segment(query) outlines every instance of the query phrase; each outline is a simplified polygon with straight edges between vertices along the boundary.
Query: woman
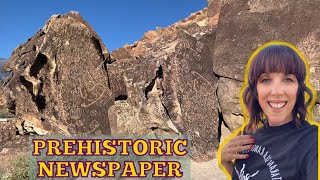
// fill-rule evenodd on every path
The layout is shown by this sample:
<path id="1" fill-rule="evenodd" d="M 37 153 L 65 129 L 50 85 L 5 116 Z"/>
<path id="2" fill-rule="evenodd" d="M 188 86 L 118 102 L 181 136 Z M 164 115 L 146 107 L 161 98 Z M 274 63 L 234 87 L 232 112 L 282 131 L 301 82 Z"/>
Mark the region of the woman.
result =
<path id="1" fill-rule="evenodd" d="M 306 84 L 308 82 L 306 66 L 302 56 L 299 56 L 294 47 L 286 43 L 278 42 L 276 43 L 268 43 L 254 53 L 251 59 L 249 71 L 244 84 L 245 88 L 242 97 L 243 102 L 249 115 L 249 121 L 245 126 L 243 136 L 240 131 L 238 135 L 228 141 L 219 151 L 219 156 L 221 164 L 233 179 L 247 180 L 249 179 L 266 180 L 291 180 L 295 179 L 312 180 L 318 180 L 318 126 L 310 124 L 307 120 L 308 115 L 311 116 L 311 112 L 316 96 Z"/>

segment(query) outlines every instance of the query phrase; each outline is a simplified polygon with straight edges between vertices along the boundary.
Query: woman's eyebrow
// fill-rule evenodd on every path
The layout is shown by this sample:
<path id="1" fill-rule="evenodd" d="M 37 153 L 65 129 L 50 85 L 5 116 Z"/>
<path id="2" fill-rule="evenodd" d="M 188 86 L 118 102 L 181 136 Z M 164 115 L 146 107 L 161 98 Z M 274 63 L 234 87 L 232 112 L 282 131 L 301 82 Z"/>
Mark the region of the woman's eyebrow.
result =
<path id="1" fill-rule="evenodd" d="M 283 75 L 287 76 L 295 76 L 295 74 L 287 73 Z"/>
<path id="2" fill-rule="evenodd" d="M 264 78 L 268 77 L 268 74 L 261 74 L 258 79 L 259 80 L 263 79 Z"/>
<path id="3" fill-rule="evenodd" d="M 268 73 L 262 73 L 260 76 L 260 77 L 267 76 L 270 74 Z"/>

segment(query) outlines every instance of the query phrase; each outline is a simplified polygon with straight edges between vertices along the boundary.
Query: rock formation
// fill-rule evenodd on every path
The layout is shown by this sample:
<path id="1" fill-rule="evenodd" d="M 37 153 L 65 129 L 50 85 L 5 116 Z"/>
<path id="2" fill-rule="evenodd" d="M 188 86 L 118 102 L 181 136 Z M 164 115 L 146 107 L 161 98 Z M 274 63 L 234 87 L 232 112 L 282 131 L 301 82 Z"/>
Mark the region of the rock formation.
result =
<path id="1" fill-rule="evenodd" d="M 192 14 L 187 18 L 180 21 L 170 26 L 162 28 L 159 27 L 155 30 L 151 30 L 145 33 L 141 40 L 137 41 L 131 45 L 126 45 L 123 47 L 113 51 L 111 54 L 111 59 L 113 60 L 130 59 L 134 59 L 138 58 L 147 54 L 151 54 L 154 53 L 148 49 L 153 47 L 155 43 L 159 41 L 159 38 L 173 34 L 177 33 L 177 32 L 182 30 L 194 37 L 201 36 L 211 31 L 211 26 L 208 26 L 207 8 L 202 10 Z M 166 42 L 162 42 L 163 44 Z M 158 45 L 162 45 L 160 44 L 158 43 Z"/>
<path id="2" fill-rule="evenodd" d="M 239 101 L 239 91 L 243 81 L 243 74 L 247 61 L 254 50 L 261 45 L 270 41 L 285 41 L 297 46 L 310 62 L 311 84 L 320 94 L 319 73 L 319 30 L 318 26 L 319 2 L 311 0 L 307 3 L 286 0 L 276 1 L 263 0 L 259 1 L 236 1 L 222 0 L 218 1 L 208 0 L 208 8 L 191 15 L 187 18 L 170 26 L 146 32 L 141 40 L 113 51 L 110 55 L 98 36 L 86 22 L 75 12 L 54 16 L 48 21 L 43 29 L 38 32 L 24 44 L 15 49 L 6 66 L 6 70 L 12 71 L 12 76 L 4 83 L 7 90 L 7 102 L 11 110 L 20 120 L 17 126 L 20 133 L 51 134 L 129 134 L 158 136 L 176 134 L 190 137 L 191 142 L 191 155 L 195 161 L 205 161 L 216 158 L 216 152 L 220 141 L 243 124 L 243 116 Z M 316 105 L 314 112 L 314 119 L 320 119 L 320 105 Z"/>
<path id="3" fill-rule="evenodd" d="M 174 33 L 170 33 L 157 37 L 157 40 L 145 47 L 147 53 L 137 59 L 126 59 L 118 60 L 108 66 L 108 70 L 112 89 L 119 101 L 116 100 L 114 107 L 110 108 L 109 115 L 114 114 L 114 118 L 108 117 L 113 122 L 117 122 L 117 132 L 142 132 L 154 130 L 156 135 L 171 133 L 179 133 L 190 137 L 191 141 L 191 151 L 194 158 L 200 160 L 207 160 L 212 158 L 218 146 L 218 128 L 219 124 L 218 107 L 218 101 L 215 93 L 217 88 L 217 79 L 211 71 L 212 64 L 208 56 L 209 52 L 209 47 L 204 38 L 196 38 L 186 32 L 181 30 Z M 119 75 L 119 68 L 123 71 Z M 111 78 L 116 76 L 118 80 Z M 127 97 L 122 100 L 121 97 Z M 135 127 L 134 124 L 140 124 Z"/>
<path id="4" fill-rule="evenodd" d="M 319 95 L 320 92 L 320 85 L 319 81 L 320 77 L 319 60 L 320 54 L 318 53 L 320 49 L 319 38 L 319 21 L 317 17 L 319 13 L 320 2 L 311 0 L 307 2 L 286 0 L 276 1 L 263 0 L 259 1 L 248 0 L 242 1 L 230 1 L 228 2 L 221 0 L 219 4 L 222 4 L 217 31 L 214 50 L 214 55 L 211 57 L 214 65 L 213 71 L 219 76 L 227 78 L 228 83 L 239 90 L 243 79 L 243 74 L 248 60 L 255 49 L 264 44 L 271 41 L 283 41 L 288 42 L 296 46 L 302 53 L 308 61 L 310 65 L 310 82 Z M 239 108 L 235 113 L 236 108 L 232 108 L 233 110 L 222 109 L 222 114 L 226 117 L 235 117 L 242 114 Z M 313 111 L 314 119 L 319 121 L 320 115 L 320 106 L 317 104 Z M 238 127 L 234 122 L 233 118 L 230 119 L 226 118 L 227 124 L 233 129 Z M 220 101 L 219 102 L 226 104 L 231 102 Z"/>
<path id="5" fill-rule="evenodd" d="M 12 72 L 12 77 L 8 79 L 5 85 L 8 96 L 8 108 L 19 118 L 26 114 L 47 124 L 47 126 L 41 125 L 44 131 L 49 131 L 54 134 L 106 134 L 110 133 L 110 129 L 108 117 L 108 109 L 113 102 L 112 97 L 112 93 L 108 85 L 108 79 L 105 67 L 108 55 L 108 51 L 92 28 L 85 22 L 77 12 L 71 12 L 65 15 L 54 15 L 47 21 L 43 29 L 41 29 L 31 38 L 25 43 L 16 48 L 5 66 L 5 70 Z M 29 121 L 35 126 L 40 125 L 39 121 Z"/>
<path id="6" fill-rule="evenodd" d="M 108 66 L 108 71 L 112 88 L 116 98 L 115 104 L 111 109 L 114 118 L 109 117 L 111 124 L 118 123 L 117 127 L 117 132 L 123 133 L 129 131 L 149 133 L 152 129 L 156 135 L 175 133 L 186 135 L 191 139 L 191 153 L 193 158 L 198 161 L 205 161 L 213 158 L 217 149 L 219 141 L 219 125 L 218 100 L 216 94 L 218 83 L 218 79 L 212 71 L 212 62 L 210 61 L 211 47 L 215 37 L 215 32 L 207 24 L 207 9 L 191 14 L 191 16 L 168 27 L 162 28 L 158 28 L 154 31 L 147 32 L 142 39 L 136 42 L 132 45 L 126 45 L 122 48 L 116 50 L 111 53 L 111 61 L 116 61 Z M 133 126 L 138 123 L 140 126 Z"/>
<path id="7" fill-rule="evenodd" d="M 254 50 L 264 43 L 272 41 L 285 41 L 297 46 L 302 52 L 310 63 L 310 70 L 311 74 L 310 81 L 312 85 L 318 93 L 320 93 L 318 71 L 317 52 L 319 48 L 317 41 L 317 18 L 315 17 L 318 12 L 319 3 L 315 1 L 311 1 L 306 5 L 301 5 L 297 2 L 286 1 L 286 0 L 275 2 L 266 0 L 264 1 L 240 1 L 242 2 L 224 0 L 216 1 L 208 0 L 208 9 L 193 14 L 185 20 L 178 22 L 171 26 L 164 28 L 159 28 L 154 31 L 147 32 L 142 39 L 136 42 L 132 45 L 127 45 L 111 53 L 111 58 L 113 61 L 132 60 L 145 60 L 149 56 L 155 55 L 160 59 L 163 75 L 162 88 L 166 77 L 171 77 L 173 73 L 166 71 L 166 63 L 162 59 L 164 55 L 165 58 L 170 57 L 170 53 L 165 53 L 170 42 L 166 37 L 174 36 L 182 31 L 199 40 L 204 36 L 207 41 L 205 44 L 209 47 L 207 55 L 212 60 L 213 66 L 212 72 L 216 76 L 215 81 L 218 85 L 216 89 L 217 99 L 219 106 L 219 126 L 212 129 L 220 131 L 222 135 L 231 132 L 223 132 L 227 129 L 221 127 L 225 124 L 232 133 L 243 124 L 243 115 L 239 100 L 239 93 L 243 80 L 243 74 L 247 61 Z M 320 106 L 317 104 L 313 112 L 315 120 L 319 119 Z M 166 99 L 164 96 L 162 99 L 166 108 L 170 107 L 166 103 Z M 183 129 L 179 125 L 174 124 L 180 133 Z M 172 110 L 168 109 L 169 118 Z M 169 86 L 170 88 L 177 86 L 174 84 Z M 185 89 L 179 85 L 177 89 Z M 188 69 L 186 66 L 179 69 Z M 192 57 L 194 61 L 198 57 Z M 166 94 L 166 88 L 162 94 Z M 213 92 L 210 96 L 216 96 Z M 305 27 L 310 27 L 306 31 Z M 192 44 L 191 40 L 187 41 Z"/>

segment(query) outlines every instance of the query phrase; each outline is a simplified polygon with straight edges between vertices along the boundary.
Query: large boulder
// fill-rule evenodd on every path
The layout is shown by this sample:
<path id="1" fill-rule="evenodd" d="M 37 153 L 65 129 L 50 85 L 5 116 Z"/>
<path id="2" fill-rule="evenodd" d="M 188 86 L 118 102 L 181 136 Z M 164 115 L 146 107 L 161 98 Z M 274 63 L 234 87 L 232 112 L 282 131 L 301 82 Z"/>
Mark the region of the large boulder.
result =
<path id="1" fill-rule="evenodd" d="M 109 65 L 108 66 L 108 72 L 110 77 L 110 86 L 114 93 L 115 97 L 115 104 L 109 108 L 109 116 L 111 127 L 111 131 L 113 135 L 118 134 L 133 135 L 154 135 L 156 136 L 164 134 L 176 134 L 178 133 L 169 119 L 161 100 L 163 92 L 161 84 L 163 74 L 158 60 L 153 59 L 151 60 L 125 60 L 117 61 Z"/>
<path id="2" fill-rule="evenodd" d="M 240 92 L 240 89 L 242 85 L 242 82 L 241 82 L 231 79 L 220 77 L 218 85 L 217 94 L 220 106 L 221 112 L 224 122 L 227 126 L 231 132 L 233 132 L 240 127 L 244 122 L 243 113 L 241 108 L 239 96 Z"/>
<path id="3" fill-rule="evenodd" d="M 313 0 L 303 1 L 300 0 L 296 1 L 284 0 L 278 1 L 262 0 L 258 1 L 250 0 L 242 1 L 230 1 L 227 3 L 223 3 L 220 13 L 219 22 L 217 29 L 217 34 L 214 49 L 213 47 L 214 55 L 212 58 L 213 64 L 213 71 L 219 76 L 225 77 L 243 82 L 243 75 L 248 60 L 255 49 L 264 44 L 271 41 L 283 41 L 288 42 L 296 46 L 304 54 L 310 65 L 310 82 L 319 95 L 320 89 L 320 68 L 319 55 L 320 46 L 319 41 L 320 35 L 318 14 L 320 13 L 320 1 L 311 1 Z M 314 119 L 320 119 L 318 111 L 315 115 Z"/>
<path id="4" fill-rule="evenodd" d="M 48 122 L 48 126 L 41 126 L 52 133 L 65 134 L 110 134 L 110 129 L 108 117 L 108 108 L 112 105 L 113 101 L 112 93 L 108 85 L 108 79 L 107 72 L 105 67 L 108 56 L 108 51 L 105 47 L 100 39 L 90 26 L 85 22 L 77 12 L 71 12 L 65 15 L 54 15 L 47 21 L 43 29 L 41 29 L 31 38 L 25 43 L 16 48 L 5 66 L 5 70 L 12 72 L 12 77 L 6 81 L 5 87 L 8 89 L 8 102 L 9 108 L 18 118 L 25 114 L 31 114 L 31 117 L 35 117 L 41 119 L 36 123 L 44 122 Z"/>
<path id="5" fill-rule="evenodd" d="M 185 31 L 181 30 L 174 33 L 165 33 L 161 35 L 154 41 L 145 43 L 145 53 L 140 57 L 136 59 L 132 58 L 119 60 L 108 66 L 108 70 L 110 79 L 110 85 L 114 91 L 116 102 L 109 110 L 112 132 L 123 133 L 146 134 L 154 133 L 156 135 L 171 134 L 181 134 L 189 137 L 191 141 L 191 156 L 197 161 L 204 161 L 209 160 L 216 156 L 215 153 L 219 144 L 219 126 L 218 103 L 216 94 L 217 84 L 217 78 L 212 72 L 212 64 L 208 54 L 210 54 L 207 40 L 207 36 L 201 35 L 193 36 Z M 209 35 L 214 36 L 214 33 Z"/>
<path id="6" fill-rule="evenodd" d="M 109 116 L 112 132 L 122 133 L 147 134 L 161 135 L 166 134 L 181 134 L 189 137 L 191 141 L 191 156 L 197 161 L 206 161 L 216 157 L 215 153 L 218 147 L 220 134 L 220 125 L 218 112 L 219 108 L 216 92 L 218 84 L 218 79 L 212 71 L 212 65 L 210 56 L 212 52 L 211 48 L 214 42 L 215 36 L 214 28 L 208 25 L 207 8 L 192 14 L 187 18 L 167 27 L 146 32 L 143 38 L 131 45 L 127 45 L 112 52 L 111 55 L 112 64 L 108 65 L 108 71 L 110 79 L 110 85 L 115 95 L 115 104 L 109 110 Z"/>
<path id="7" fill-rule="evenodd" d="M 170 117 L 177 128 L 180 132 L 188 136 L 191 140 L 191 153 L 194 158 L 202 161 L 211 159 L 215 156 L 215 152 L 218 146 L 219 140 L 219 136 L 218 129 L 219 125 L 218 104 L 216 93 L 218 79 L 211 71 L 212 64 L 208 56 L 209 52 L 209 48 L 205 39 L 198 39 L 193 37 L 182 31 L 172 36 L 176 40 L 166 44 L 170 53 L 168 53 L 164 60 L 163 65 L 164 78 L 163 79 L 164 97 L 163 101 Z"/>
<path id="8" fill-rule="evenodd" d="M 265 43 L 276 40 L 289 42 L 297 46 L 308 56 L 311 52 L 307 52 L 303 49 L 312 49 L 314 43 L 306 43 L 311 37 L 315 38 L 318 31 L 318 20 L 317 15 L 320 10 L 317 8 L 320 2 L 316 1 L 311 1 L 308 3 L 300 1 L 292 1 L 288 0 L 274 1 L 265 0 L 257 1 L 246 0 L 244 1 L 233 1 L 223 6 L 221 11 L 216 41 L 216 45 L 214 51 L 214 72 L 222 76 L 233 78 L 243 81 L 243 74 L 246 63 L 252 53 L 256 48 Z M 311 56 L 309 59 L 310 65 L 314 61 Z M 302 43 L 304 43 L 305 47 L 301 47 Z"/>

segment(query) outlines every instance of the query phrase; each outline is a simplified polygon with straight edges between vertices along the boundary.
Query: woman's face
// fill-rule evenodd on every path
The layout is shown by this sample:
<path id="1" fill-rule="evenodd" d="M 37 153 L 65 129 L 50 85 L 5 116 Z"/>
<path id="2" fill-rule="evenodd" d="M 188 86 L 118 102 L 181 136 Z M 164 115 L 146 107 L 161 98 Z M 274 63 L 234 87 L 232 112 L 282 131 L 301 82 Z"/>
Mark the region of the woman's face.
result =
<path id="1" fill-rule="evenodd" d="M 258 101 L 263 111 L 266 115 L 270 126 L 279 126 L 288 122 L 292 120 L 292 113 L 296 100 L 298 89 L 298 82 L 294 74 L 274 73 L 263 73 L 259 78 L 257 84 Z"/>

